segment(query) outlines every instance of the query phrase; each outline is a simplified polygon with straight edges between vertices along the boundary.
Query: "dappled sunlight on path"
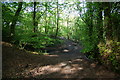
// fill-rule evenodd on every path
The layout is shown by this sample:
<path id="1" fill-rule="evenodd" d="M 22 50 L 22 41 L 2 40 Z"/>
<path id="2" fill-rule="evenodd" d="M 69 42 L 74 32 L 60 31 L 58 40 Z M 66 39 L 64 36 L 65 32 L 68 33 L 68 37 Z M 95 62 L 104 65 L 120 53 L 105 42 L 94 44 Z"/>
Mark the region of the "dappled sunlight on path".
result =
<path id="1" fill-rule="evenodd" d="M 3 77 L 18 77 L 35 78 L 41 78 L 39 79 L 46 78 L 81 78 L 116 78 L 114 77 L 119 76 L 112 72 L 107 70 L 105 67 L 98 65 L 96 65 L 98 64 L 88 60 L 84 55 L 85 54 L 80 53 L 81 47 L 75 45 L 75 46 L 72 45 L 74 43 L 70 41 L 69 43 L 66 42 L 66 44 L 62 46 L 66 46 L 63 48 L 66 48 L 70 51 L 64 54 L 57 53 L 55 54 L 45 55 L 31 54 L 23 50 L 20 50 L 12 46 L 10 46 L 11 44 L 2 43 L 3 51 Z M 69 46 L 70 43 L 72 46 Z M 67 44 L 69 47 L 69 48 L 67 46 Z M 60 48 L 59 52 L 61 50 Z M 78 48 L 75 48 L 76 47 Z"/>
<path id="2" fill-rule="evenodd" d="M 117 77 L 112 73 L 110 73 L 110 72 L 106 70 L 102 67 L 97 66 L 95 63 L 88 63 L 90 62 L 83 60 L 85 59 L 74 59 L 74 60 L 62 62 L 57 64 L 53 65 L 39 66 L 35 68 L 28 71 L 27 71 L 26 75 L 28 75 L 25 77 L 29 77 L 44 78 L 99 78 L 97 77 L 106 78 L 112 78 Z"/>

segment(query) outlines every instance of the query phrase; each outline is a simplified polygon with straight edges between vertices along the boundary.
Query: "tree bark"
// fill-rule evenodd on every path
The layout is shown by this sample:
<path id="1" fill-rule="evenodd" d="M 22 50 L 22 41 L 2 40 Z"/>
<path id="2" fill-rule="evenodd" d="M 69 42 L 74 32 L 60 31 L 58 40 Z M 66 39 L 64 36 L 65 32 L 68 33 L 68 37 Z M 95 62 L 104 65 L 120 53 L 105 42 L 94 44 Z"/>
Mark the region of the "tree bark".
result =
<path id="1" fill-rule="evenodd" d="M 93 3 L 89 3 L 87 4 L 88 8 L 88 18 L 89 16 L 88 22 L 89 20 L 88 24 L 89 24 L 88 28 L 89 38 L 90 42 L 92 42 L 92 38 L 93 30 Z"/>
<path id="2" fill-rule="evenodd" d="M 46 11 L 45 20 L 46 24 L 45 27 L 45 32 L 47 35 L 47 25 L 48 27 L 47 22 L 47 13 L 48 3 L 46 1 L 45 8 L 46 6 L 45 11 Z"/>
<path id="3" fill-rule="evenodd" d="M 98 35 L 99 42 L 103 42 L 103 25 L 102 16 L 102 12 L 103 8 L 101 7 L 103 7 L 101 3 L 98 3 L 98 12 L 97 23 Z"/>
<path id="4" fill-rule="evenodd" d="M 22 8 L 22 6 L 23 2 L 18 2 L 18 8 L 16 12 L 12 21 L 12 24 L 10 26 L 10 30 L 11 28 L 10 33 L 12 39 L 15 34 L 15 27 L 17 20 L 18 22 L 18 17 Z"/>
<path id="5" fill-rule="evenodd" d="M 105 23 L 104 21 L 105 25 L 104 23 L 105 31 L 106 43 L 109 43 L 110 40 L 112 40 L 112 28 L 111 19 L 111 15 L 110 11 L 111 13 L 110 4 L 111 3 L 107 2 L 103 5 L 105 5 L 104 14 L 104 19 Z"/>
<path id="6" fill-rule="evenodd" d="M 34 9 L 33 16 L 33 20 L 34 32 L 36 32 L 36 2 L 34 2 Z"/>
<path id="7" fill-rule="evenodd" d="M 57 1 L 57 22 L 56 27 L 57 25 L 55 37 L 59 36 L 58 35 L 59 25 L 59 12 L 58 8 L 59 10 L 59 5 L 58 0 Z"/>

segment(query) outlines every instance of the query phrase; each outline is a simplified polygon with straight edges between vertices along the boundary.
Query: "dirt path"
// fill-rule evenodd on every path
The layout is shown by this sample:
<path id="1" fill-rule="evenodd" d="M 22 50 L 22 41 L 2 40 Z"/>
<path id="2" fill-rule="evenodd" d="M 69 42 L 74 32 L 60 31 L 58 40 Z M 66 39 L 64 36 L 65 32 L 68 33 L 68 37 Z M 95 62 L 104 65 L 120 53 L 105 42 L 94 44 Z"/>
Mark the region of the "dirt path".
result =
<path id="1" fill-rule="evenodd" d="M 48 48 L 47 51 L 48 51 L 50 55 L 56 55 L 63 56 L 61 58 L 73 59 L 74 58 L 82 58 L 88 60 L 88 58 L 82 53 L 79 52 L 82 50 L 82 46 L 79 46 L 79 44 L 67 39 L 63 38 L 60 38 L 65 42 L 63 44 L 59 46 L 59 45 L 56 47 Z"/>
<path id="2" fill-rule="evenodd" d="M 116 74 L 111 71 L 109 71 L 102 66 L 98 65 L 97 64 L 90 61 L 83 55 L 85 54 L 80 53 L 80 51 L 82 48 L 78 44 L 73 42 L 69 40 L 67 40 L 63 38 L 64 42 L 65 41 L 63 45 L 56 48 L 51 48 L 54 50 L 48 50 L 50 51 L 50 55 L 38 55 L 32 54 L 29 52 L 23 51 L 25 50 L 20 50 L 16 48 L 10 44 L 8 43 L 2 42 L 3 54 L 3 77 L 20 77 L 32 78 L 30 77 L 39 78 L 75 78 L 79 80 L 79 79 L 86 78 L 116 78 L 120 77 L 120 76 Z"/>

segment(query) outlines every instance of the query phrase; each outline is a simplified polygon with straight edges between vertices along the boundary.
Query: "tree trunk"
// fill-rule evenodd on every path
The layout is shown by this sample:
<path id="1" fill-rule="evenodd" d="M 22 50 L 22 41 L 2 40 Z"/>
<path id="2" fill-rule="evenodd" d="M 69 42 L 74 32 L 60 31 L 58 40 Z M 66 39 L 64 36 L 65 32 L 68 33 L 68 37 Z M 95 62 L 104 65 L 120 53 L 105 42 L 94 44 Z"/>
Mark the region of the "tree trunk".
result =
<path id="1" fill-rule="evenodd" d="M 68 17 L 67 22 L 67 28 L 69 31 L 69 19 L 68 21 L 69 17 L 68 15 L 67 19 Z M 69 39 L 69 35 L 70 36 L 68 32 L 67 33 L 67 39 Z"/>
<path id="2" fill-rule="evenodd" d="M 10 27 L 11 28 L 10 32 L 11 38 L 12 40 L 15 34 L 15 27 L 17 20 L 18 22 L 18 17 L 22 8 L 22 6 L 23 2 L 18 2 L 18 8 L 16 12 L 12 21 L 12 23 Z"/>
<path id="3" fill-rule="evenodd" d="M 87 23 L 89 24 L 88 27 L 88 33 L 90 42 L 92 42 L 92 38 L 93 30 L 93 5 L 92 4 L 94 3 L 89 3 L 87 4 L 88 8 L 88 15 L 89 19 L 86 21 L 90 21 Z"/>
<path id="4" fill-rule="evenodd" d="M 57 37 L 59 28 L 59 10 L 58 12 L 59 7 L 58 0 L 57 1 L 57 22 L 56 26 L 57 26 L 56 30 L 56 34 L 55 37 Z"/>
<path id="5" fill-rule="evenodd" d="M 33 18 L 33 22 L 34 28 L 34 32 L 36 32 L 36 2 L 34 2 L 34 7 Z"/>
<path id="6" fill-rule="evenodd" d="M 104 14 L 104 19 L 105 23 L 104 21 L 105 32 L 106 42 L 107 43 L 111 42 L 109 41 L 112 40 L 112 30 L 111 17 L 110 10 L 111 12 L 110 8 L 110 4 L 111 3 L 107 2 L 103 5 L 105 5 Z"/>
<path id="7" fill-rule="evenodd" d="M 45 11 L 46 11 L 45 19 L 46 23 L 45 28 L 45 32 L 47 35 L 47 28 L 48 24 L 47 19 L 47 12 L 48 8 L 48 4 L 47 1 L 45 5 L 46 7 Z"/>
<path id="8" fill-rule="evenodd" d="M 103 25 L 102 16 L 102 12 L 103 8 L 101 7 L 103 7 L 101 3 L 98 3 L 98 14 L 97 23 L 98 35 L 99 42 L 103 42 Z"/>

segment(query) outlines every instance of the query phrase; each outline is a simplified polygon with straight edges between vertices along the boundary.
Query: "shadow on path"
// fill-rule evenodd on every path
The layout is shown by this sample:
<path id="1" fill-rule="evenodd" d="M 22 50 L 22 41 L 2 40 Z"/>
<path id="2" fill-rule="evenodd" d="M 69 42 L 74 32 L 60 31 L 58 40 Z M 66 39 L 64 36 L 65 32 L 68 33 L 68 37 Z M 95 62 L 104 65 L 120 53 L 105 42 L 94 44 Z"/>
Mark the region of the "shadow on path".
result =
<path id="1" fill-rule="evenodd" d="M 59 51 L 63 50 L 62 51 L 66 53 L 64 54 L 63 54 L 60 52 L 53 51 L 49 53 L 51 54 L 49 55 L 42 55 L 32 54 L 23 50 L 18 49 L 14 46 L 10 44 L 5 42 L 1 42 L 2 46 L 3 53 L 3 78 L 8 77 L 15 77 L 32 78 L 30 77 L 39 78 L 115 78 L 120 75 L 118 75 L 105 69 L 103 66 L 97 65 L 97 64 L 90 61 L 83 55 L 85 54 L 80 53 L 80 51 L 82 48 L 78 44 L 71 41 L 65 39 L 64 45 L 58 47 L 58 50 Z M 61 47 L 61 49 L 59 49 L 59 47 Z"/>

